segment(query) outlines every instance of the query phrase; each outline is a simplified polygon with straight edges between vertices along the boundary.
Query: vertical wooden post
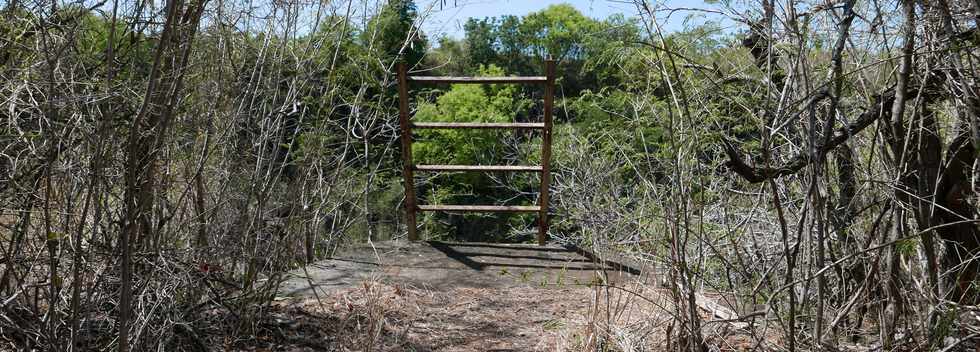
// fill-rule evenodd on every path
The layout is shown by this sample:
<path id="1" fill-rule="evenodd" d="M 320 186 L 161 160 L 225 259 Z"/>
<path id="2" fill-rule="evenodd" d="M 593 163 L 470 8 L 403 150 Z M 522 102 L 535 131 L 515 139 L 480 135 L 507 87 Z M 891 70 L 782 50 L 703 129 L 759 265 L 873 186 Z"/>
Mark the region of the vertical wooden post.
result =
<path id="1" fill-rule="evenodd" d="M 405 196 L 405 215 L 408 239 L 411 241 L 417 241 L 418 237 L 416 229 L 416 198 L 414 186 L 412 147 L 412 139 L 409 121 L 408 94 L 407 79 L 407 68 L 404 62 L 397 63 L 397 73 L 399 97 L 399 120 L 401 132 L 401 143 L 403 163 L 403 172 Z"/>
<path id="2" fill-rule="evenodd" d="M 540 208 L 539 223 L 539 229 L 537 240 L 539 245 L 545 245 L 549 228 L 548 212 L 549 208 L 550 170 L 551 147 L 552 137 L 552 112 L 554 95 L 555 61 L 549 59 L 545 61 L 545 68 L 547 81 L 544 89 L 544 126 L 542 134 L 542 161 L 541 184 L 539 203 Z"/>

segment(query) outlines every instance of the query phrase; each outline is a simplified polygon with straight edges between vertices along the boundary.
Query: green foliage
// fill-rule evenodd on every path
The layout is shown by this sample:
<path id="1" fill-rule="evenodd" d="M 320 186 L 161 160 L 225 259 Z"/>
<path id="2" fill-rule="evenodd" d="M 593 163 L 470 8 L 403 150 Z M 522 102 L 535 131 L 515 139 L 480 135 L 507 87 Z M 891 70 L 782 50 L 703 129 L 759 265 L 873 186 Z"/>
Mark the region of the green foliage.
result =
<path id="1" fill-rule="evenodd" d="M 443 37 L 439 39 L 439 46 L 429 51 L 425 58 L 425 67 L 433 67 L 432 74 L 439 76 L 462 76 L 472 74 L 473 66 L 467 58 L 468 54 L 468 49 L 464 42 L 448 37 Z"/>
<path id="2" fill-rule="evenodd" d="M 521 98 L 517 87 L 510 85 L 459 85 L 452 86 L 433 101 L 419 103 L 414 120 L 422 122 L 513 122 L 519 113 L 526 109 L 526 100 Z M 418 130 L 413 145 L 413 156 L 417 164 L 507 164 L 515 162 L 506 160 L 506 132 L 487 130 Z M 427 204 L 528 204 L 532 199 L 502 195 L 490 175 L 483 173 L 454 173 L 429 180 L 429 184 L 420 190 L 419 195 Z M 527 215 L 502 214 L 476 214 L 454 215 L 428 213 L 423 215 L 426 234 L 455 233 L 457 239 L 488 240 L 500 240 L 509 230 L 527 228 L 531 223 Z M 524 178 L 528 175 L 514 175 L 506 181 L 508 185 L 520 188 L 536 187 L 538 181 Z M 494 65 L 477 67 L 477 76 L 505 76 L 504 70 Z M 531 160 L 517 160 L 522 164 L 535 162 Z"/>
<path id="3" fill-rule="evenodd" d="M 437 122 L 513 122 L 516 109 L 515 99 L 516 87 L 509 85 L 453 85 L 449 91 L 437 98 L 436 103 L 420 103 L 414 118 L 416 121 Z M 494 153 L 498 139 L 494 131 L 448 130 L 423 130 L 418 132 L 419 141 L 413 144 L 413 153 L 419 162 L 438 164 L 462 164 L 491 163 L 499 161 Z M 479 67 L 479 74 L 483 76 L 504 76 L 504 71 L 495 65 Z"/>
<path id="4" fill-rule="evenodd" d="M 532 55 L 560 60 L 569 59 L 582 59 L 584 54 L 583 45 L 588 35 L 595 31 L 599 26 L 598 22 L 582 15 L 579 11 L 569 4 L 557 4 L 548 7 L 541 11 L 530 14 L 524 17 L 520 27 L 522 33 L 527 33 L 526 42 Z"/>
<path id="5" fill-rule="evenodd" d="M 377 15 L 370 20 L 365 30 L 361 33 L 362 43 L 373 49 L 376 57 L 381 58 L 382 62 L 389 62 L 394 59 L 401 57 L 412 67 L 423 59 L 426 48 L 426 40 L 424 36 L 414 23 L 417 16 L 417 8 L 413 0 L 390 0 Z"/>
<path id="6" fill-rule="evenodd" d="M 896 252 L 906 256 L 911 256 L 915 255 L 917 249 L 921 241 L 917 238 L 906 238 L 908 239 L 903 239 L 896 242 L 895 245 Z"/>
<path id="7" fill-rule="evenodd" d="M 472 19 L 465 25 L 466 36 L 464 40 L 466 52 L 460 60 L 467 61 L 473 70 L 481 64 L 494 64 L 509 72 L 520 75 L 540 75 L 544 59 L 550 58 L 559 61 L 559 75 L 565 95 L 577 95 L 579 91 L 600 86 L 614 86 L 627 79 L 623 75 L 623 71 L 614 61 L 623 59 L 614 50 L 623 47 L 623 43 L 637 43 L 641 38 L 636 20 L 617 15 L 603 21 L 588 18 L 569 4 L 551 5 L 540 11 L 522 17 L 504 16 L 500 18 Z"/>
<path id="8" fill-rule="evenodd" d="M 491 18 L 487 18 L 480 20 L 470 18 L 464 26 L 465 34 L 465 42 L 467 53 L 466 62 L 471 68 L 475 68 L 496 63 L 497 55 L 495 48 L 496 41 L 495 36 L 495 21 Z"/>

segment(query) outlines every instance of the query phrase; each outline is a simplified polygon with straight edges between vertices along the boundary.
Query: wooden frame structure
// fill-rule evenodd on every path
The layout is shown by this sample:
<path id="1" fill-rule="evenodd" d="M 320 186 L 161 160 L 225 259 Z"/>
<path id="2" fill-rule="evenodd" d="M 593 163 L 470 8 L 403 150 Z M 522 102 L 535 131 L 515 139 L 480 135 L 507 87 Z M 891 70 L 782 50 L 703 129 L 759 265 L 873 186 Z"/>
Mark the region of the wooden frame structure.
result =
<path id="1" fill-rule="evenodd" d="M 445 77 L 409 76 L 405 63 L 398 63 L 397 68 L 399 99 L 399 118 L 401 134 L 406 221 L 409 240 L 418 241 L 416 213 L 423 211 L 472 212 L 535 212 L 539 214 L 537 242 L 540 246 L 546 244 L 549 225 L 548 219 L 552 130 L 552 115 L 554 95 L 555 65 L 554 60 L 546 60 L 545 65 L 545 76 L 517 77 Z M 531 84 L 544 86 L 544 102 L 543 121 L 538 123 L 479 123 L 457 122 L 411 122 L 408 101 L 408 82 L 423 84 Z M 414 165 L 412 155 L 412 129 L 529 129 L 540 130 L 542 136 L 541 165 Z M 414 179 L 414 171 L 427 172 L 535 172 L 541 173 L 540 194 L 537 206 L 461 205 L 419 205 L 415 194 Z"/>

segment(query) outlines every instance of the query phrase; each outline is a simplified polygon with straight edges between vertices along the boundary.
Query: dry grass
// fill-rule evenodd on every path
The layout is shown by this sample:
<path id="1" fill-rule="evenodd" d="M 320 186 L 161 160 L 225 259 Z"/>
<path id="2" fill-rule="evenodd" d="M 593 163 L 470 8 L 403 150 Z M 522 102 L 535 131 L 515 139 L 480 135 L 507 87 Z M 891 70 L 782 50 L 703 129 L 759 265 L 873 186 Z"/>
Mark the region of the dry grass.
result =
<path id="1" fill-rule="evenodd" d="M 255 336 L 235 341 L 212 339 L 212 345 L 227 350 L 252 351 L 613 351 L 649 351 L 662 350 L 670 346 L 667 336 L 672 322 L 670 301 L 662 290 L 637 284 L 622 288 L 576 286 L 554 289 L 527 287 L 507 289 L 493 288 L 456 288 L 442 292 L 367 281 L 360 286 L 301 301 L 281 301 L 274 305 L 269 315 L 260 323 Z M 705 326 L 710 345 L 722 351 L 744 351 L 753 348 L 752 340 L 745 332 L 729 329 L 727 324 L 718 323 Z"/>

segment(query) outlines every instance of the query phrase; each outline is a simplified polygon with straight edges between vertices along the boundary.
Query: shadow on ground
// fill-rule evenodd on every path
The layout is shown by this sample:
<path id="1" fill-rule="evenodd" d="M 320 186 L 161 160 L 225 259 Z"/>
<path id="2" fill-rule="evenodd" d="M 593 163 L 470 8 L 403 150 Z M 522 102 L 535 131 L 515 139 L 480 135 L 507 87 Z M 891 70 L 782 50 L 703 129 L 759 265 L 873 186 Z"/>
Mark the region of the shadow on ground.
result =
<path id="1" fill-rule="evenodd" d="M 344 250 L 333 258 L 291 272 L 280 288 L 284 306 L 295 307 L 324 319 L 343 317 L 336 322 L 322 321 L 343 326 L 333 330 L 338 346 L 363 345 L 365 333 L 356 328 L 370 325 L 370 319 L 351 324 L 351 317 L 373 316 L 384 324 L 373 343 L 381 350 L 452 351 L 517 351 L 562 350 L 559 346 L 570 341 L 579 341 L 595 311 L 597 297 L 609 292 L 593 284 L 620 285 L 640 281 L 640 270 L 575 247 L 463 242 L 419 242 L 385 241 L 365 244 Z M 302 340 L 290 341 L 294 345 L 301 345 Z"/>
<path id="2" fill-rule="evenodd" d="M 519 287 L 560 288 L 570 286 L 584 286 L 599 283 L 614 284 L 639 275 L 640 270 L 613 261 L 600 259 L 588 251 L 575 247 L 550 245 L 500 244 L 465 242 L 420 242 L 387 241 L 357 246 L 344 251 L 333 258 L 318 262 L 303 269 L 293 271 L 281 286 L 280 295 L 292 297 L 312 296 L 314 288 L 325 293 L 333 290 L 352 287 L 366 280 L 376 280 L 389 284 L 395 284 L 424 289 L 439 290 L 458 288 L 504 288 Z"/>

